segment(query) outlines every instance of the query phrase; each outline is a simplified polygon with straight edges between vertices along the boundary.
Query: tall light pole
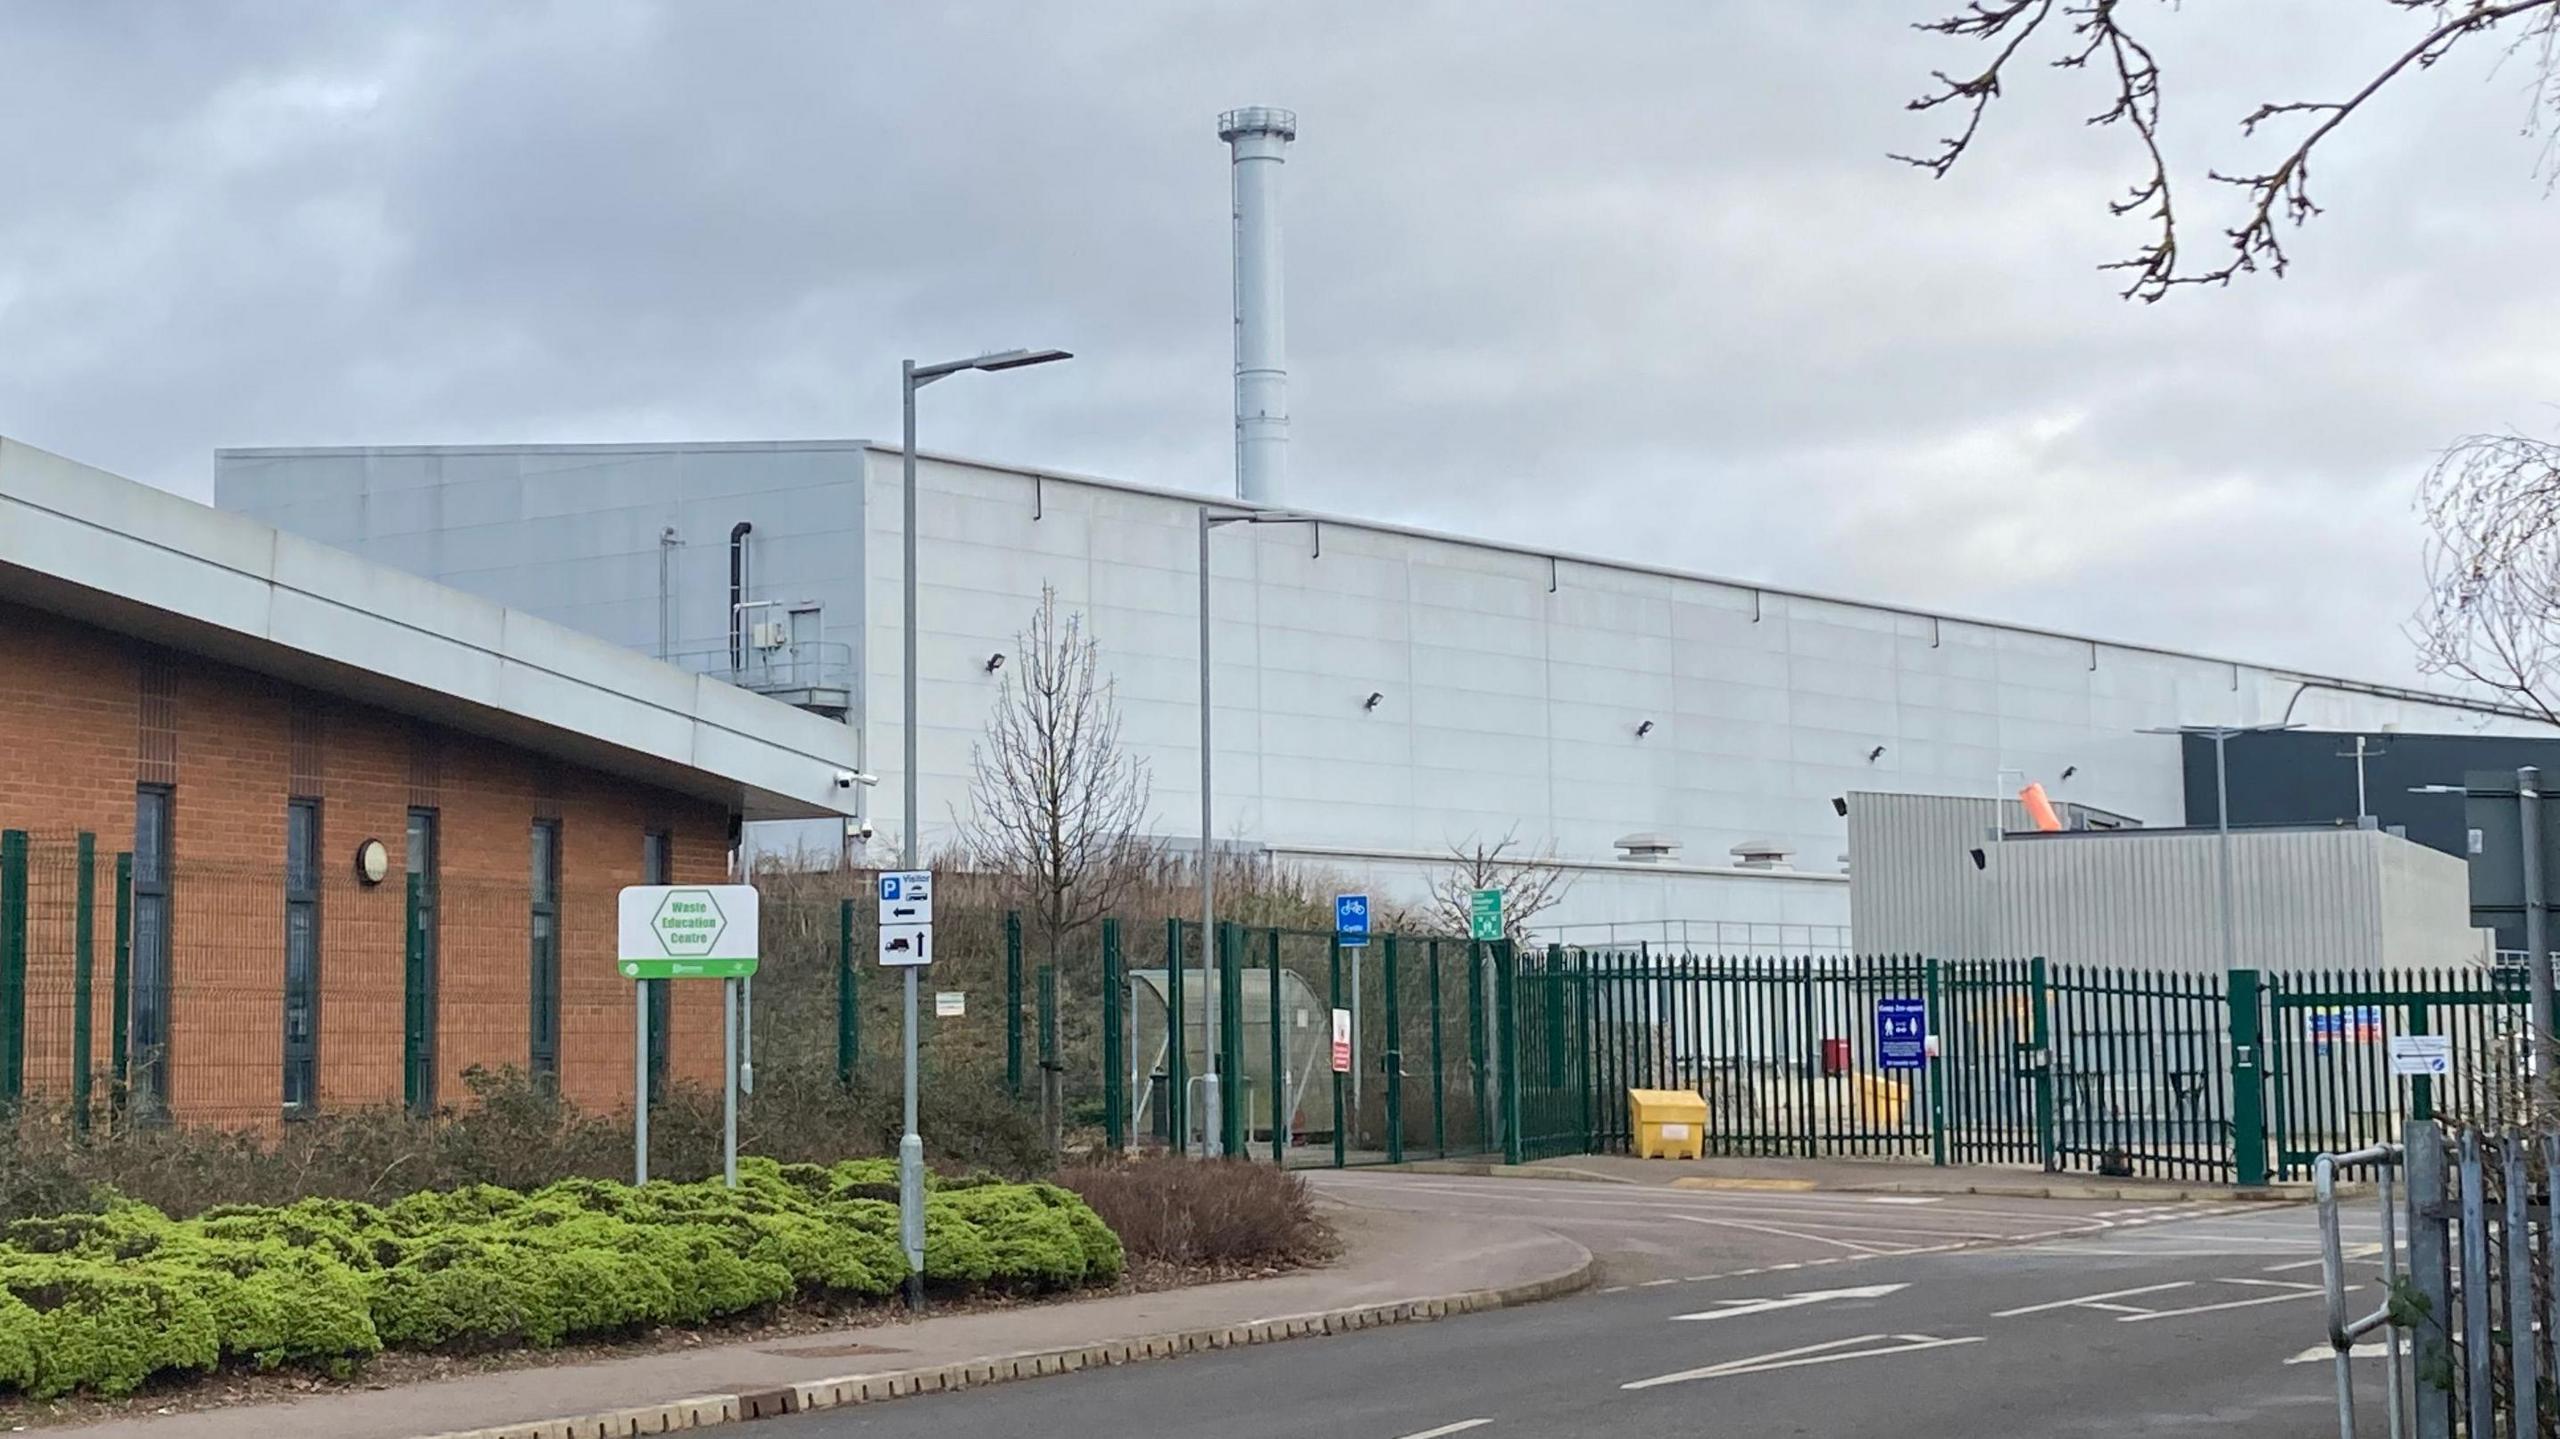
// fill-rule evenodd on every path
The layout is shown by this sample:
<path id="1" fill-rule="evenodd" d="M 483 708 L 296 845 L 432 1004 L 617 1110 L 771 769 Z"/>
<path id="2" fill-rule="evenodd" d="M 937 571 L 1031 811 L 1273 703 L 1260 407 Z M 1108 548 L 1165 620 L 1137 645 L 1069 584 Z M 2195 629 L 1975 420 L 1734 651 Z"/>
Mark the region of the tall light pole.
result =
<path id="1" fill-rule="evenodd" d="M 2237 968 L 2234 917 L 2233 855 L 2231 849 L 2227 781 L 2226 745 L 2229 738 L 2240 735 L 2286 731 L 2302 727 L 2291 722 L 2253 725 L 2184 725 L 2142 729 L 2140 733 L 2211 739 L 2214 745 L 2217 799 L 2217 826 L 2219 834 L 2219 911 L 2222 964 L 2226 972 Z"/>
<path id="2" fill-rule="evenodd" d="M 913 871 L 920 862 L 920 812 L 918 756 L 917 390 L 947 376 L 967 371 L 1002 371 L 1070 359 L 1069 351 L 1020 349 L 925 365 L 902 361 L 902 672 L 903 808 L 902 867 Z M 914 965 L 904 971 L 903 1096 L 904 1129 L 899 1150 L 901 1236 L 908 1263 L 907 1301 L 911 1309 L 921 1307 L 925 1236 L 923 1146 L 918 1130 L 918 972 Z"/>
<path id="3" fill-rule="evenodd" d="M 2542 865 L 2539 768 L 2527 765 L 2514 771 L 2519 824 L 2519 875 L 2524 901 L 2524 939 L 2532 1019 L 2529 1035 L 2535 1091 L 2560 1088 L 2560 1037 L 2553 1028 L 2555 978 L 2548 931 L 2548 909 Z M 2473 791 L 2462 785 L 2432 784 L 2412 787 L 2410 793 L 2471 795 Z M 2494 796 L 2503 791 L 2485 791 Z"/>
<path id="4" fill-rule="evenodd" d="M 1283 511 L 1213 511 L 1205 504 L 1198 509 L 1198 572 L 1200 727 L 1200 845 L 1202 992 L 1204 1033 L 1208 1025 L 1208 966 L 1215 942 L 1215 911 L 1213 839 L 1210 531 L 1228 524 L 1311 523 L 1314 517 Z M 1203 1079 L 1203 1156 L 1216 1158 L 1222 1151 L 1223 1119 L 1219 1045 L 1214 1039 L 1206 1045 L 1208 1064 Z M 1186 1015 L 1174 1015 L 1175 1044 L 1182 1044 Z M 1180 967 L 1179 954 L 1169 957 L 1170 966 Z"/>

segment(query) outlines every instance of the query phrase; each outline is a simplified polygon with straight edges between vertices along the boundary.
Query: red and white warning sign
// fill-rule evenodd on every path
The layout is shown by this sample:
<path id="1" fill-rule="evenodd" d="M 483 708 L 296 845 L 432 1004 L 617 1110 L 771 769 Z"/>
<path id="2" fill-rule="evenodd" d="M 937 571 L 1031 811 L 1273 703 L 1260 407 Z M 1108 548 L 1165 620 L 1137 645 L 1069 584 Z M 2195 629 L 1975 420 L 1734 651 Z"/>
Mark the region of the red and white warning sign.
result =
<path id="1" fill-rule="evenodd" d="M 1332 1042 L 1331 1069 L 1337 1073 L 1349 1073 L 1352 1068 L 1352 1012 L 1347 1009 L 1337 1008 L 1332 1010 Z"/>

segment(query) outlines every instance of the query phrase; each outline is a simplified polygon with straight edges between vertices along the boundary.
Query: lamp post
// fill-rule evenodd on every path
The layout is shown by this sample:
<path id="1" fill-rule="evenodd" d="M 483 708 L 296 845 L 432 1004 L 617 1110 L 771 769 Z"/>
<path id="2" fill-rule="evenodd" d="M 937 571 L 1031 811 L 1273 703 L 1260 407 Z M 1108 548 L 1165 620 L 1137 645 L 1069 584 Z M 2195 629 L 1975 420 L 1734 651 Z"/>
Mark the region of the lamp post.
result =
<path id="1" fill-rule="evenodd" d="M 2301 728 L 2292 722 L 2254 725 L 2183 725 L 2141 729 L 2139 733 L 2211 739 L 2214 745 L 2219 843 L 2219 913 L 2222 961 L 2225 972 L 2237 968 L 2234 924 L 2233 859 L 2230 840 L 2227 780 L 2226 745 L 2229 738 L 2240 735 L 2277 732 Z"/>
<path id="2" fill-rule="evenodd" d="M 2560 1035 L 2554 1035 L 2554 969 L 2548 936 L 2548 910 L 2542 868 L 2539 768 L 2527 765 L 2514 771 L 2519 824 L 2519 878 L 2523 890 L 2524 940 L 2532 1020 L 2529 1034 L 2535 1092 L 2560 1084 Z M 2434 784 L 2411 787 L 2410 793 L 2471 795 L 2468 786 Z"/>
<path id="3" fill-rule="evenodd" d="M 1216 511 L 1205 505 L 1198 509 L 1198 572 L 1200 727 L 1200 841 L 1202 993 L 1204 1031 L 1208 1025 L 1207 966 L 1215 941 L 1215 901 L 1213 839 L 1210 533 L 1215 528 L 1230 524 L 1312 523 L 1313 517 L 1285 511 Z M 1222 1151 L 1223 1098 L 1219 1046 L 1214 1040 L 1206 1046 L 1208 1063 L 1203 1078 L 1203 1157 L 1217 1157 Z M 1174 1043 L 1184 1043 L 1185 1015 L 1174 1015 Z M 1181 962 L 1178 953 L 1168 961 L 1177 968 Z"/>
<path id="4" fill-rule="evenodd" d="M 902 866 L 913 871 L 919 864 L 917 529 L 917 391 L 941 378 L 967 371 L 1002 371 L 1070 359 L 1067 351 L 1019 349 L 924 365 L 902 361 L 902 669 L 903 811 Z M 902 1244 L 908 1261 L 907 1300 L 911 1309 L 921 1307 L 924 1258 L 923 1148 L 918 1129 L 918 973 L 913 965 L 904 971 L 903 1008 L 904 1129 L 898 1154 Z"/>

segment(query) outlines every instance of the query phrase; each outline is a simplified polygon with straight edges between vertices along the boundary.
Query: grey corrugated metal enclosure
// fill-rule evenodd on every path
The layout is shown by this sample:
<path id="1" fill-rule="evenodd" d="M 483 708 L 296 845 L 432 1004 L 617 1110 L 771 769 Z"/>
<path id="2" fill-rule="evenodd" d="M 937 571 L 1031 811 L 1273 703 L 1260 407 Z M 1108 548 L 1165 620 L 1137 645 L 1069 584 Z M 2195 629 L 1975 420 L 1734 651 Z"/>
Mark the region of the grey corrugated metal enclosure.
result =
<path id="1" fill-rule="evenodd" d="M 2219 837 L 2213 830 L 2179 829 L 2004 833 L 1991 837 L 1989 799 L 1859 793 L 1850 797 L 1852 943 L 1862 952 L 1965 957 L 2043 956 L 2057 963 L 2205 972 L 2224 967 L 2220 920 Z M 2323 827 L 2243 830 L 2232 833 L 2234 964 L 2266 970 L 2465 966 L 2486 959 L 2485 939 L 2469 923 L 2468 877 L 2463 862 L 2381 831 Z"/>

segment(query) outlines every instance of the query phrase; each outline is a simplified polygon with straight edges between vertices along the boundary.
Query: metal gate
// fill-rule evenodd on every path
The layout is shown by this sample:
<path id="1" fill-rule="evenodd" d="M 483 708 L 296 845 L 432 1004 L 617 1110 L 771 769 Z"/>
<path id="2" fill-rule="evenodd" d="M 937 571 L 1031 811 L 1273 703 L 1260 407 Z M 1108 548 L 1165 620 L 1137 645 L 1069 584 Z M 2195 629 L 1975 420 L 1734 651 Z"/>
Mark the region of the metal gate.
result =
<path id="1" fill-rule="evenodd" d="M 2404 1121 L 2438 1117 L 2493 1129 L 2519 1121 L 2529 1113 L 2529 989 L 2521 967 L 2491 969 L 2273 974 L 2264 977 L 2264 1088 L 2270 1169 L 2277 1180 L 2307 1179 L 2317 1154 L 2357 1150 L 2400 1139 Z M 2389 1040 L 2396 1035 L 2443 1035 L 2452 1038 L 2451 1073 L 2443 1079 L 2394 1076 L 2389 1061 Z"/>

